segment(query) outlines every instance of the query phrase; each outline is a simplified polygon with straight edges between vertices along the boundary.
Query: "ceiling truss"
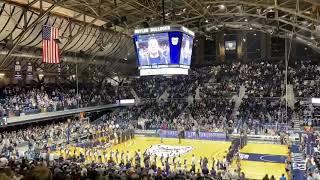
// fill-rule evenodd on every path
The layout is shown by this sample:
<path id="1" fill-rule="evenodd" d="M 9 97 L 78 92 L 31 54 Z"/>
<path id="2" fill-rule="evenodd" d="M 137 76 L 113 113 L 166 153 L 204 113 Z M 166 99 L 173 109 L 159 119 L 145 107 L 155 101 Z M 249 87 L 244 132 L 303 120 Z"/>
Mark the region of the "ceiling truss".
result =
<path id="1" fill-rule="evenodd" d="M 71 54 L 87 60 L 78 69 L 84 71 L 98 60 L 108 61 L 113 69 L 105 68 L 109 71 L 117 70 L 117 63 L 127 63 L 122 61 L 130 55 L 133 59 L 134 50 L 130 36 L 135 28 L 140 28 L 146 25 L 153 26 L 163 25 L 163 19 L 168 24 L 181 24 L 197 32 L 209 35 L 226 28 L 252 30 L 256 30 L 280 36 L 289 37 L 293 36 L 312 47 L 320 50 L 320 3 L 315 0 L 164 0 L 164 7 L 161 0 L 48 0 L 7 0 L 0 4 L 0 20 L 4 23 L 0 25 L 0 43 L 4 44 L 8 54 L 0 56 L 0 70 L 4 70 L 11 66 L 10 62 L 18 58 L 11 55 L 16 54 L 22 47 L 22 51 L 28 51 L 39 50 L 41 43 L 38 37 L 41 31 L 37 25 L 49 24 L 59 27 L 62 41 L 62 55 L 67 56 Z M 38 66 L 48 71 L 55 71 L 57 67 L 53 65 L 45 65 L 41 64 Z M 275 12 L 275 18 L 266 18 L 269 12 Z M 164 8 L 165 16 L 161 15 Z M 24 58 L 35 60 L 38 58 Z"/>

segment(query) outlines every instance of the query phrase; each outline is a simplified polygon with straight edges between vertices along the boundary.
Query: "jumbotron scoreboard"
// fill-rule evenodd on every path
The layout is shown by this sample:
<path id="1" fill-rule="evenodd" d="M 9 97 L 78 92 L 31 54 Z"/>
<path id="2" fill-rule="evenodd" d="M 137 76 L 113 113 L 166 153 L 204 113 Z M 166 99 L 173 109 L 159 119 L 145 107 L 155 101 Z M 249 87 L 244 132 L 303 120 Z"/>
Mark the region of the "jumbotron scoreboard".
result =
<path id="1" fill-rule="evenodd" d="M 155 75 L 178 75 L 176 74 L 188 75 L 189 67 L 190 69 L 192 51 L 193 45 L 193 41 L 195 33 L 183 26 L 175 25 L 177 26 L 165 26 L 139 29 L 135 29 L 133 38 L 140 72 L 140 76 Z"/>

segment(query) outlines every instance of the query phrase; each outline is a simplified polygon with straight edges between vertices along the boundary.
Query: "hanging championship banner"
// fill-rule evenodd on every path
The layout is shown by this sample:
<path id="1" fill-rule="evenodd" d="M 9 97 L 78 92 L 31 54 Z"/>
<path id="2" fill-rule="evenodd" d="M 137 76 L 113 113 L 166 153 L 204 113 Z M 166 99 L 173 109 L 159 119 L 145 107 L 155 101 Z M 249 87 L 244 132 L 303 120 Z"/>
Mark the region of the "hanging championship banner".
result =
<path id="1" fill-rule="evenodd" d="M 21 78 L 21 65 L 19 61 L 16 61 L 15 64 L 15 77 L 17 78 Z"/>
<path id="2" fill-rule="evenodd" d="M 27 65 L 27 76 L 28 78 L 32 78 L 33 76 L 33 67 L 31 62 L 28 62 Z"/>
<path id="3" fill-rule="evenodd" d="M 58 66 L 57 70 L 59 77 L 61 74 L 61 67 L 59 63 Z"/>

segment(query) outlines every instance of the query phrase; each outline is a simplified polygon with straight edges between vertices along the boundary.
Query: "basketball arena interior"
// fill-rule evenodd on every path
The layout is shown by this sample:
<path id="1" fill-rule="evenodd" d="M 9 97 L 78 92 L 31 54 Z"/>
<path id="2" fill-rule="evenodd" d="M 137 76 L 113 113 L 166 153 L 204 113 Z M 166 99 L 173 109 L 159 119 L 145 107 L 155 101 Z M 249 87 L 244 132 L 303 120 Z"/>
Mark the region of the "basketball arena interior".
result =
<path id="1" fill-rule="evenodd" d="M 212 179 L 217 180 L 320 180 L 320 0 L 0 0 L 0 180 L 181 180 L 185 179 L 196 180 Z"/>

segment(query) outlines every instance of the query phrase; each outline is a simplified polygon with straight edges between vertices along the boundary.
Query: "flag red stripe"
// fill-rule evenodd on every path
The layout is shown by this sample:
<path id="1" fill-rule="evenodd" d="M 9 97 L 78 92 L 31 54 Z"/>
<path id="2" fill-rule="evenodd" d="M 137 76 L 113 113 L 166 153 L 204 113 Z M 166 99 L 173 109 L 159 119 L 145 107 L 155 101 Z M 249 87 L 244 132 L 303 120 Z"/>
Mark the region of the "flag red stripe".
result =
<path id="1" fill-rule="evenodd" d="M 56 40 L 54 46 L 56 47 L 54 47 L 55 51 L 55 63 L 58 63 L 57 50 L 58 52 L 57 44 Z M 57 37 L 57 30 L 55 27 L 55 34 L 54 32 L 55 39 L 57 39 L 58 35 Z"/>
<path id="2" fill-rule="evenodd" d="M 44 46 L 45 42 L 43 40 L 42 42 L 42 50 L 43 48 L 42 55 L 42 62 L 45 62 L 45 50 L 44 52 L 45 47 Z"/>

